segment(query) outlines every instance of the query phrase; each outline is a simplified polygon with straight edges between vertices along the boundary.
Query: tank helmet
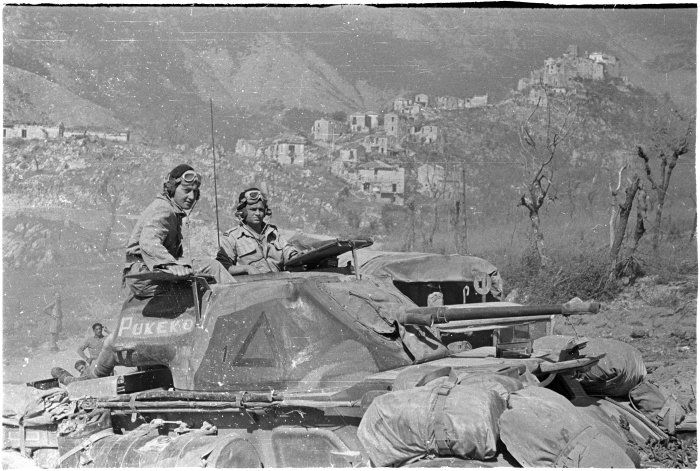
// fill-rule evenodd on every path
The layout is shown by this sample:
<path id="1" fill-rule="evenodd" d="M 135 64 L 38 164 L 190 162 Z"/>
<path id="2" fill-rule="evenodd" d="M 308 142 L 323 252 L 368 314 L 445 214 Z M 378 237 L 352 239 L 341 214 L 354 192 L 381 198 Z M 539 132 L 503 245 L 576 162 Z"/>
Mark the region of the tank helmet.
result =
<path id="1" fill-rule="evenodd" d="M 169 197 L 173 196 L 178 185 L 184 182 L 188 184 L 195 184 L 198 188 L 201 183 L 202 179 L 201 175 L 194 171 L 193 167 L 187 164 L 180 164 L 171 170 L 166 177 L 163 185 L 164 191 Z M 196 194 L 196 198 L 199 199 L 199 190 L 197 187 Z"/>
<path id="2" fill-rule="evenodd" d="M 240 193 L 238 199 L 237 210 L 240 212 L 245 210 L 246 206 L 254 204 L 259 201 L 263 201 L 265 208 L 265 213 L 267 216 L 271 215 L 271 211 L 268 204 L 268 200 L 267 196 L 263 191 L 256 187 L 252 187 L 245 190 Z"/>

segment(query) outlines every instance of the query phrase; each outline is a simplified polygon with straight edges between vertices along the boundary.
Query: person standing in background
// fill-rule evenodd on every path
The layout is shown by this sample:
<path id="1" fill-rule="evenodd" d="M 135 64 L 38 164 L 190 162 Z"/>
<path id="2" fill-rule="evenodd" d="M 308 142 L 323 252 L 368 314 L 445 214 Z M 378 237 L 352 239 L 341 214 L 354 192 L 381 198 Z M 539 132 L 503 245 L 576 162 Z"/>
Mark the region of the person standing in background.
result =
<path id="1" fill-rule="evenodd" d="M 54 294 L 54 300 L 41 311 L 46 315 L 50 317 L 49 330 L 51 337 L 49 350 L 55 352 L 59 351 L 58 342 L 58 338 L 62 328 L 62 319 L 63 315 L 61 305 L 61 299 L 60 294 L 57 290 Z"/>

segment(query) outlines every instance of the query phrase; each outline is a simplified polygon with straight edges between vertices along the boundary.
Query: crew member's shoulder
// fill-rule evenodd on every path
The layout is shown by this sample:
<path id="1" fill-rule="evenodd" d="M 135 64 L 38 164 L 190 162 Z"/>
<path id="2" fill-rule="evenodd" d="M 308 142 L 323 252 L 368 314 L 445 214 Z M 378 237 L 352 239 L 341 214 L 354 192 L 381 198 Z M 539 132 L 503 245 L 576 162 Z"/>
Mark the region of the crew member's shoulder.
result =
<path id="1" fill-rule="evenodd" d="M 224 232 L 224 236 L 229 237 L 236 237 L 242 234 L 243 232 L 243 228 L 241 224 L 237 224 L 232 228 L 227 231 Z"/>
<path id="2" fill-rule="evenodd" d="M 173 205 L 170 199 L 162 195 L 158 195 L 147 207 L 143 212 L 146 213 L 160 216 L 174 214 L 178 213 L 178 209 Z"/>

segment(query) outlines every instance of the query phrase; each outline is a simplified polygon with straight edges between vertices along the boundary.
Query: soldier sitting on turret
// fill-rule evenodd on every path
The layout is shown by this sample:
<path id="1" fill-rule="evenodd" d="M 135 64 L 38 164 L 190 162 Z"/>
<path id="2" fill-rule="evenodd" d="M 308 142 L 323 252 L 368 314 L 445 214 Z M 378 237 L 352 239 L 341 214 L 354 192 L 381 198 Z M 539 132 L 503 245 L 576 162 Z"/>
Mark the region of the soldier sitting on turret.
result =
<path id="1" fill-rule="evenodd" d="M 239 222 L 235 227 L 224 233 L 216 258 L 228 271 L 232 275 L 278 272 L 284 269 L 284 265 L 289 259 L 298 254 L 298 250 L 293 246 L 285 242 L 279 234 L 277 227 L 264 221 L 265 217 L 271 215 L 267 197 L 259 188 L 249 188 L 239 194 L 236 216 Z"/>
<path id="2" fill-rule="evenodd" d="M 185 276 L 196 272 L 213 276 L 218 283 L 229 283 L 235 281 L 220 263 L 212 259 L 196 259 L 191 261 L 183 259 L 182 232 L 182 222 L 198 201 L 200 194 L 201 176 L 189 165 L 181 164 L 170 171 L 163 185 L 162 193 L 144 210 L 135 226 L 127 244 L 126 253 L 126 266 L 123 272 L 123 281 L 136 297 L 151 297 L 155 295 L 159 285 L 152 280 L 135 280 L 124 276 L 159 269 L 177 276 Z"/>

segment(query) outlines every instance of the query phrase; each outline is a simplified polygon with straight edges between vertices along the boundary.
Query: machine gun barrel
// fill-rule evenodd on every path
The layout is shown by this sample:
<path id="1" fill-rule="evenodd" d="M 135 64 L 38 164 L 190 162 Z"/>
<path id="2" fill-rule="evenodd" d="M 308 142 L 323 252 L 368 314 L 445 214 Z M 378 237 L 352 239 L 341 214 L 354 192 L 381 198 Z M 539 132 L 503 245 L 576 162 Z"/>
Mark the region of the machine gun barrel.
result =
<path id="1" fill-rule="evenodd" d="M 525 318 L 546 315 L 594 314 L 598 312 L 600 305 L 596 302 L 585 302 L 575 299 L 563 304 L 522 306 L 518 305 L 499 306 L 495 301 L 492 306 L 471 306 L 467 304 L 412 308 L 405 311 L 399 316 L 399 322 L 403 324 L 424 325 L 442 324 L 454 321 L 508 318 L 520 317 Z"/>

